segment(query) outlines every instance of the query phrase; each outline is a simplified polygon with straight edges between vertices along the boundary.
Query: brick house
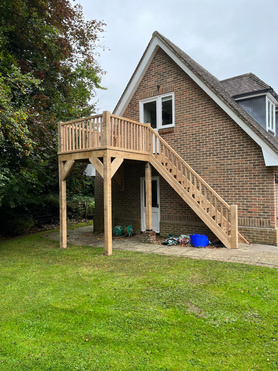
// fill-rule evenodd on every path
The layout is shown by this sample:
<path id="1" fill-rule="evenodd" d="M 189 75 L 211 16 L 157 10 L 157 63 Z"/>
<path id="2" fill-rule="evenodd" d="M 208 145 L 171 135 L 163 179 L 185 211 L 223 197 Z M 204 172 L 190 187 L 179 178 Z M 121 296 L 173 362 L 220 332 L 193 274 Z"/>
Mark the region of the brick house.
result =
<path id="1" fill-rule="evenodd" d="M 249 242 L 253 242 L 277 245 L 277 189 L 276 178 L 278 162 L 278 142 L 276 137 L 275 116 L 275 108 L 278 104 L 276 92 L 251 73 L 222 81 L 217 79 L 161 34 L 155 32 L 114 111 L 115 115 L 140 122 L 148 122 L 173 149 L 228 203 L 238 205 L 238 221 L 239 231 Z M 152 168 L 152 210 L 153 230 L 163 235 L 170 233 L 204 233 L 213 239 L 213 234 L 207 226 L 167 182 L 158 171 Z M 112 182 L 112 214 L 113 226 L 117 225 L 132 224 L 137 234 L 146 229 L 144 182 L 145 166 L 141 161 L 124 160 Z M 95 230 L 103 230 L 103 186 L 101 176 L 95 176 L 95 193 L 96 207 Z"/>

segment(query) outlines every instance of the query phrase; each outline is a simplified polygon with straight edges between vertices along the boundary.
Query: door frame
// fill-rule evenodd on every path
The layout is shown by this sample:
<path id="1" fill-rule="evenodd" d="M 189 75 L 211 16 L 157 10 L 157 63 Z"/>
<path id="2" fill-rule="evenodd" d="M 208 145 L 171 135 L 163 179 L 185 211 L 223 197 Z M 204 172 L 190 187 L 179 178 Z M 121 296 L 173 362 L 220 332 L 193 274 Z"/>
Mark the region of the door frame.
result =
<path id="1" fill-rule="evenodd" d="M 146 208 L 144 205 L 145 195 L 144 191 L 144 187 L 145 177 L 140 177 L 140 198 L 141 218 L 141 231 L 146 231 Z M 152 207 L 152 214 L 155 213 L 157 214 L 158 225 L 156 226 L 155 227 L 153 223 L 152 229 L 157 233 L 160 233 L 160 183 L 159 176 L 152 176 L 152 181 L 155 180 L 157 181 L 157 194 L 158 208 L 156 208 Z"/>

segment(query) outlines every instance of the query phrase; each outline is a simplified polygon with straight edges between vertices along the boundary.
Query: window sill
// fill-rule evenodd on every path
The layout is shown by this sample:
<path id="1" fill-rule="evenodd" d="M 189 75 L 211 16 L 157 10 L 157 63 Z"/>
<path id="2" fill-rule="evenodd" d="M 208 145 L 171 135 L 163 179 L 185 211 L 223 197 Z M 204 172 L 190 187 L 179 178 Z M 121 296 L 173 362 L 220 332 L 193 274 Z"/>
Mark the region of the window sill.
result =
<path id="1" fill-rule="evenodd" d="M 173 127 L 169 127 L 171 128 L 163 128 L 158 130 L 158 133 L 161 134 L 173 133 L 175 128 Z"/>

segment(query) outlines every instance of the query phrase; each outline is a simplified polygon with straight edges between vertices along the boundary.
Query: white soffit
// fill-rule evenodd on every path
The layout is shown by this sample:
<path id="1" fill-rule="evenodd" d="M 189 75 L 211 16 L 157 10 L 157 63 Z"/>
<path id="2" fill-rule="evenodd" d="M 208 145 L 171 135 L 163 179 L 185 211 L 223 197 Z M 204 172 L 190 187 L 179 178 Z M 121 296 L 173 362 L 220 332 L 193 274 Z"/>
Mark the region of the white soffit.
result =
<path id="1" fill-rule="evenodd" d="M 277 156 L 275 152 L 272 151 L 272 153 L 267 149 L 266 148 L 262 148 L 263 155 L 264 157 L 265 165 L 268 166 L 278 166 Z"/>
<path id="2" fill-rule="evenodd" d="M 197 76 L 171 51 L 156 35 L 151 42 L 132 79 L 117 109 L 116 108 L 115 114 L 121 116 L 124 112 L 131 98 L 136 90 L 152 60 L 157 48 L 160 47 L 187 75 L 191 77 L 193 81 L 213 99 L 239 126 L 262 148 L 265 164 L 267 166 L 278 166 L 278 155 L 243 121 L 238 116 Z"/>

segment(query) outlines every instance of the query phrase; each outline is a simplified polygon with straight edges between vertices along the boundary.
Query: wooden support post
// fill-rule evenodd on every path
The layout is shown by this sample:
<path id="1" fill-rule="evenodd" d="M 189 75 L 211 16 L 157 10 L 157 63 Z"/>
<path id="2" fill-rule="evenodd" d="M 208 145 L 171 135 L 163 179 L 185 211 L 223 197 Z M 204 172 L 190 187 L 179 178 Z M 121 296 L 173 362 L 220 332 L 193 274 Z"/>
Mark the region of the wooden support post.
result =
<path id="1" fill-rule="evenodd" d="M 238 210 L 237 205 L 231 205 L 231 248 L 238 248 Z"/>
<path id="2" fill-rule="evenodd" d="M 145 179 L 146 199 L 146 230 L 148 231 L 152 231 L 152 185 L 151 170 L 151 166 L 149 162 L 145 164 Z"/>
<path id="3" fill-rule="evenodd" d="M 103 161 L 104 188 L 104 226 L 105 248 L 105 255 L 112 255 L 112 207 L 111 184 L 111 157 L 109 151 L 107 151 L 104 156 Z"/>
<path id="4" fill-rule="evenodd" d="M 59 189 L 60 209 L 60 248 L 67 248 L 67 214 L 66 195 L 66 181 L 63 177 L 63 162 L 59 160 Z"/>

